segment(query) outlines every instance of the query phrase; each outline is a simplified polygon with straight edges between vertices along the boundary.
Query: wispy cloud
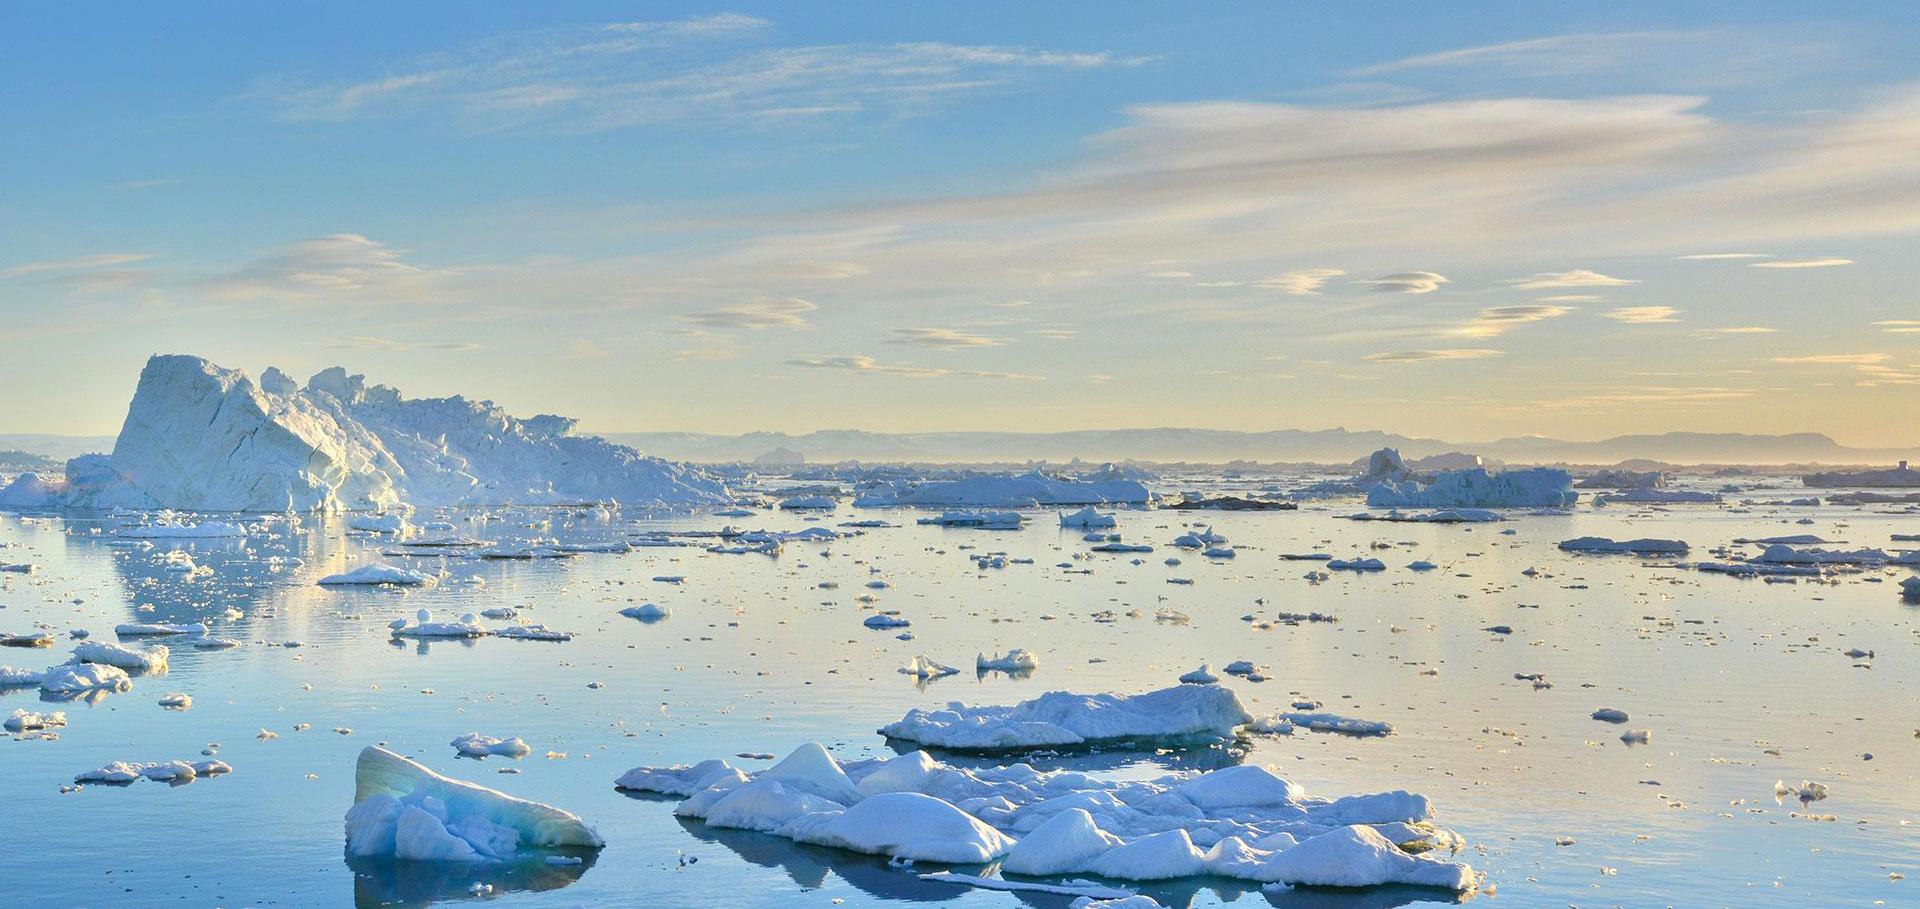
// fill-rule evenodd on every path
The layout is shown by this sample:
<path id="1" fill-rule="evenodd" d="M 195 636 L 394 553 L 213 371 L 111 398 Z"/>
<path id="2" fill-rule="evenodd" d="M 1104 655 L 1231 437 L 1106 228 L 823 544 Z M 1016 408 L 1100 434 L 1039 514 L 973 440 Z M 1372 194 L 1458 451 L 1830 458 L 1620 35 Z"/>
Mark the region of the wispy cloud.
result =
<path id="1" fill-rule="evenodd" d="M 1666 306 L 1636 306 L 1612 309 L 1602 314 L 1607 318 L 1630 324 L 1658 324 L 1678 322 L 1680 312 L 1677 308 Z"/>
<path id="2" fill-rule="evenodd" d="M 741 329 L 755 331 L 771 328 L 802 329 L 810 327 L 807 315 L 819 309 L 815 303 L 795 297 L 780 298 L 762 297 L 747 303 L 684 315 L 680 318 L 685 322 L 706 328 L 726 330 Z"/>
<path id="3" fill-rule="evenodd" d="M 1639 280 L 1614 277 L 1588 269 L 1574 269 L 1563 272 L 1540 273 L 1526 278 L 1509 279 L 1505 283 L 1513 287 L 1526 290 L 1583 287 L 1613 287 L 1637 284 Z"/>
<path id="4" fill-rule="evenodd" d="M 1893 334 L 1920 334 L 1920 320 L 1883 320 L 1874 322 L 1871 324 L 1880 328 L 1884 333 Z"/>
<path id="5" fill-rule="evenodd" d="M 1485 359 L 1503 356 L 1504 352 L 1499 350 L 1480 348 L 1451 348 L 1449 349 L 1418 349 L 1376 353 L 1367 355 L 1364 359 L 1377 362 L 1405 362 L 1467 360 Z"/>
<path id="6" fill-rule="evenodd" d="M 1249 283 L 1259 287 L 1275 290 L 1292 295 L 1315 295 L 1332 278 L 1344 275 L 1344 270 L 1335 268 L 1308 268 L 1295 270 L 1254 280 Z"/>
<path id="7" fill-rule="evenodd" d="M 984 347 L 997 347 L 1006 343 L 1005 339 L 979 335 L 949 328 L 920 327 L 893 329 L 893 343 L 910 344 L 944 350 L 960 350 Z"/>
<path id="8" fill-rule="evenodd" d="M 1481 310 L 1474 319 L 1454 330 L 1452 334 L 1473 338 L 1489 338 L 1503 335 L 1514 326 L 1556 318 L 1572 312 L 1571 307 L 1537 304 L 1492 307 Z"/>
<path id="9" fill-rule="evenodd" d="M 98 269 L 141 262 L 151 258 L 150 254 L 126 253 L 110 253 L 81 256 L 67 259 L 32 262 L 0 268 L 0 280 L 6 280 L 30 275 Z"/>
<path id="10" fill-rule="evenodd" d="M 1864 366 L 1882 364 L 1892 359 L 1891 355 L 1883 352 L 1864 352 L 1858 353 L 1824 354 L 1772 357 L 1771 362 L 1789 365 L 1819 365 Z"/>
<path id="11" fill-rule="evenodd" d="M 1819 258 L 1793 259 L 1785 259 L 1752 263 L 1748 267 L 1755 268 L 1778 269 L 1801 269 L 1845 266 L 1854 264 L 1854 260 L 1848 258 L 1834 257 L 1821 257 Z"/>
<path id="12" fill-rule="evenodd" d="M 1412 294 L 1426 294 L 1437 290 L 1442 285 L 1450 282 L 1444 275 L 1429 271 L 1413 271 L 1386 275 L 1357 282 L 1368 285 L 1379 291 Z"/>
<path id="13" fill-rule="evenodd" d="M 402 352 L 425 350 L 464 352 L 481 350 L 483 346 L 476 343 L 440 341 L 434 342 L 404 341 L 372 336 L 354 336 L 326 344 L 327 349 Z"/>
<path id="14" fill-rule="evenodd" d="M 808 356 L 787 360 L 788 365 L 806 368 L 845 371 L 857 373 L 915 378 L 963 377 L 1023 381 L 1039 381 L 1045 377 L 1018 373 L 970 370 L 954 370 L 945 368 L 883 363 L 870 356 L 862 355 L 838 355 L 834 356 Z"/>
<path id="15" fill-rule="evenodd" d="M 1835 43 L 1808 28 L 1715 27 L 1707 28 L 1575 33 L 1545 36 L 1414 55 L 1350 70 L 1348 75 L 1357 78 L 1398 77 L 1428 71 L 1440 71 L 1456 77 L 1468 73 L 1539 78 L 1612 76 L 1635 77 L 1657 72 L 1671 82 L 1721 84 L 1776 80 L 1831 59 L 1837 50 Z"/>
<path id="16" fill-rule="evenodd" d="M 278 247 L 232 270 L 201 281 L 198 288 L 214 298 L 231 301 L 353 301 L 369 303 L 424 303 L 437 301 L 445 282 L 454 272 L 409 261 L 406 252 L 359 234 L 342 233 L 301 240 Z"/>
<path id="17" fill-rule="evenodd" d="M 1771 258 L 1771 254 L 1758 253 L 1727 252 L 1729 253 L 1706 253 L 1675 256 L 1678 260 L 1701 261 L 1734 260 L 1762 259 Z"/>
<path id="18" fill-rule="evenodd" d="M 271 100 L 287 118 L 309 120 L 335 120 L 405 112 L 448 113 L 481 130 L 544 128 L 591 132 L 663 122 L 731 122 L 765 126 L 869 113 L 906 114 L 945 97 L 1001 89 L 1044 73 L 1134 65 L 1143 61 L 1104 53 L 928 42 L 911 43 L 768 46 L 773 24 L 750 16 L 724 14 L 669 21 L 621 23 L 510 35 L 421 59 L 378 76 L 355 81 L 323 83 L 283 79 L 260 86 L 254 94 Z"/>

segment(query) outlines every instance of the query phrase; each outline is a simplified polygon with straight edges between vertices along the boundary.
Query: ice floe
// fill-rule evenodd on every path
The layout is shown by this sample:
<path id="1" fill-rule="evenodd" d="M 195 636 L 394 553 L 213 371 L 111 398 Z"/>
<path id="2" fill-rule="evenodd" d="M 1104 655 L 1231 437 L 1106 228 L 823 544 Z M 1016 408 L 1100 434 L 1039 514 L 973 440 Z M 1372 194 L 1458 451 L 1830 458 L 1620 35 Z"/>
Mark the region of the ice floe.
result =
<path id="1" fill-rule="evenodd" d="M 1182 685 L 1137 695 L 1050 693 L 1010 706 L 969 707 L 957 702 L 937 710 L 912 709 L 899 721 L 880 728 L 880 734 L 892 739 L 958 751 L 1010 751 L 1046 747 L 1072 747 L 1124 741 L 1180 743 L 1231 739 L 1235 729 L 1251 719 L 1233 691 L 1213 685 Z"/>
<path id="2" fill-rule="evenodd" d="M 354 856 L 424 861 L 482 861 L 512 859 L 526 849 L 565 847 L 601 848 L 605 840 L 573 813 L 440 775 L 383 747 L 369 746 L 361 751 L 356 766 L 356 794 L 345 820 L 347 851 Z"/>

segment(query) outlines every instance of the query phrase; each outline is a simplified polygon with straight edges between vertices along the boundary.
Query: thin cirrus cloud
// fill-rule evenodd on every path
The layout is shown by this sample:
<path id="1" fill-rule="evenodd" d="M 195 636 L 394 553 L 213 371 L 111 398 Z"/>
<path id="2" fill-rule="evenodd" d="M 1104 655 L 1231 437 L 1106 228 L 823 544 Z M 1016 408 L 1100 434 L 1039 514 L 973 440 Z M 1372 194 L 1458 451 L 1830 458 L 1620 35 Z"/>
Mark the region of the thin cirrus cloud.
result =
<path id="1" fill-rule="evenodd" d="M 1666 306 L 1637 306 L 1612 309 L 1602 314 L 1607 318 L 1627 324 L 1661 324 L 1678 322 L 1680 312 L 1677 308 Z"/>
<path id="2" fill-rule="evenodd" d="M 1863 352 L 1861 353 L 1823 354 L 1773 357 L 1770 362 L 1786 365 L 1830 365 L 1860 367 L 1883 364 L 1892 359 L 1890 354 L 1882 352 Z"/>
<path id="3" fill-rule="evenodd" d="M 145 261 L 151 258 L 150 254 L 132 253 L 109 253 L 80 256 L 66 259 L 32 262 L 0 268 L 0 280 L 4 280 L 39 274 L 72 272 L 108 268 Z"/>
<path id="4" fill-rule="evenodd" d="M 1883 333 L 1894 334 L 1920 334 L 1920 320 L 1883 320 L 1872 322 L 1873 326 L 1880 328 Z"/>
<path id="5" fill-rule="evenodd" d="M 595 132 L 657 123 L 744 122 L 765 126 L 868 114 L 883 116 L 911 113 L 947 97 L 1002 89 L 1045 73 L 1131 66 L 1145 61 L 1103 53 L 925 42 L 914 43 L 771 46 L 774 24 L 751 16 L 723 14 L 668 21 L 619 23 L 507 35 L 459 50 L 432 55 L 373 79 L 316 84 L 285 78 L 260 85 L 252 94 L 277 106 L 283 117 L 299 120 L 339 120 L 425 111 L 448 113 L 481 132 L 545 127 L 570 132 Z"/>
<path id="6" fill-rule="evenodd" d="M 772 328 L 803 329 L 812 327 L 806 316 L 819 308 L 815 303 L 796 297 L 760 297 L 747 303 L 722 307 L 712 310 L 681 315 L 681 321 L 708 329 L 758 331 Z"/>
<path id="7" fill-rule="evenodd" d="M 1370 286 L 1376 291 L 1412 294 L 1427 294 L 1439 289 L 1441 285 L 1449 283 L 1449 279 L 1443 275 L 1429 271 L 1413 271 L 1386 275 L 1356 282 Z"/>
<path id="8" fill-rule="evenodd" d="M 1454 330 L 1454 334 L 1465 337 L 1478 338 L 1488 338 L 1503 335 L 1514 326 L 1561 317 L 1573 311 L 1570 307 L 1539 304 L 1526 304 L 1485 308 L 1474 319 Z"/>
<path id="9" fill-rule="evenodd" d="M 1817 257 L 1819 258 L 1784 259 L 1752 263 L 1747 267 L 1773 269 L 1802 269 L 1846 266 L 1854 264 L 1854 259 L 1840 257 Z"/>
<path id="10" fill-rule="evenodd" d="M 883 363 L 868 355 L 838 355 L 834 356 L 811 356 L 794 358 L 786 361 L 788 365 L 805 368 L 843 371 L 863 374 L 912 378 L 962 377 L 1024 381 L 1040 381 L 1045 377 L 1018 373 L 971 370 L 954 370 L 945 368 Z"/>
<path id="11" fill-rule="evenodd" d="M 1626 279 L 1607 275 L 1588 269 L 1573 269 L 1562 272 L 1541 273 L 1525 278 L 1510 279 L 1504 283 L 1517 289 L 1528 290 L 1585 287 L 1613 287 L 1633 285 L 1640 282 L 1636 279 Z"/>
<path id="12" fill-rule="evenodd" d="M 1316 295 L 1329 279 L 1345 275 L 1345 270 L 1334 268 L 1310 268 L 1295 270 L 1254 280 L 1252 285 L 1292 295 Z"/>
<path id="13" fill-rule="evenodd" d="M 979 335 L 950 328 L 919 327 L 893 329 L 891 343 L 909 344 L 944 350 L 961 350 L 986 347 L 997 347 L 1006 343 L 1005 339 Z"/>
<path id="14" fill-rule="evenodd" d="M 446 283 L 456 272 L 410 261 L 407 252 L 359 234 L 343 233 L 304 239 L 275 248 L 230 271 L 201 280 L 197 286 L 211 297 L 228 301 L 355 301 L 369 303 L 409 302 L 421 303 L 439 300 Z"/>
<path id="15" fill-rule="evenodd" d="M 397 352 L 409 352 L 417 350 L 428 350 L 458 352 L 468 352 L 481 350 L 483 345 L 467 342 L 429 342 L 405 341 L 373 336 L 354 336 L 326 344 L 327 349 Z"/>
<path id="16" fill-rule="evenodd" d="M 1376 353 L 1365 356 L 1365 360 L 1377 362 L 1407 362 L 1473 360 L 1493 358 L 1503 356 L 1504 352 L 1499 350 L 1483 348 L 1444 348 L 1442 349 L 1417 349 Z"/>

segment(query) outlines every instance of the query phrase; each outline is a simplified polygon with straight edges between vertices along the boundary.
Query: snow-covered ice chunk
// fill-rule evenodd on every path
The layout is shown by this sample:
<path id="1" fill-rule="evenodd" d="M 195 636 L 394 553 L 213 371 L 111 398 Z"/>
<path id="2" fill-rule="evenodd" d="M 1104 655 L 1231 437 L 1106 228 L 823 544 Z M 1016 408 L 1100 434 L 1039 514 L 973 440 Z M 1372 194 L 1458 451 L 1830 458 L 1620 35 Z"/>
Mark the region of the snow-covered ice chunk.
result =
<path id="1" fill-rule="evenodd" d="M 475 732 L 471 732 L 458 736 L 449 743 L 463 756 L 474 757 L 498 756 L 523 757 L 531 753 L 531 749 L 523 739 L 516 737 L 495 737 Z"/>
<path id="2" fill-rule="evenodd" d="M 73 648 L 73 662 L 101 664 L 131 671 L 164 673 L 168 668 L 170 652 L 166 646 L 156 645 L 135 649 L 108 642 L 96 641 L 86 641 Z"/>
<path id="3" fill-rule="evenodd" d="M 981 864 L 1002 856 L 1014 845 L 1014 840 L 942 799 L 914 792 L 891 792 L 868 797 L 840 812 L 826 812 L 804 816 L 784 826 L 778 833 L 797 841 L 904 859 L 961 864 Z"/>
<path id="4" fill-rule="evenodd" d="M 923 680 L 928 679 L 940 678 L 958 673 L 960 670 L 940 663 L 923 654 L 915 657 L 899 669 L 900 673 L 916 677 Z"/>
<path id="5" fill-rule="evenodd" d="M 997 652 L 992 658 L 982 654 L 976 654 L 976 672 L 994 671 L 1012 674 L 1033 672 L 1038 668 L 1039 660 L 1036 654 L 1029 650 L 1021 648 L 1009 649 L 1004 655 Z"/>
<path id="6" fill-rule="evenodd" d="M 1117 519 L 1115 515 L 1101 513 L 1091 505 L 1078 511 L 1070 513 L 1062 513 L 1059 518 L 1061 527 L 1091 529 L 1112 528 L 1117 526 Z"/>
<path id="7" fill-rule="evenodd" d="M 438 583 L 438 576 L 382 563 L 373 563 L 346 572 L 322 577 L 316 583 L 323 586 L 386 585 L 432 587 Z"/>
<path id="8" fill-rule="evenodd" d="M 471 613 L 465 614 L 456 622 L 442 622 L 434 621 L 430 610 L 422 609 L 417 612 L 415 621 L 409 623 L 406 619 L 395 620 L 390 626 L 391 634 L 397 637 L 420 638 L 470 638 L 486 636 L 491 632 L 479 624 L 476 616 Z"/>
<path id="9" fill-rule="evenodd" d="M 668 608 L 651 603 L 644 603 L 639 605 L 622 608 L 619 613 L 625 617 L 637 619 L 646 622 L 656 621 L 667 617 L 671 612 Z"/>
<path id="10" fill-rule="evenodd" d="M 1012 706 L 967 707 L 957 702 L 937 711 L 910 710 L 901 720 L 878 730 L 889 738 L 955 750 L 982 751 L 1010 751 L 1052 746 L 1080 746 L 1126 740 L 1166 742 L 1215 741 L 1232 737 L 1234 729 L 1251 719 L 1232 690 L 1210 685 L 1181 685 L 1134 696 L 1050 692 Z"/>
<path id="11" fill-rule="evenodd" d="M 57 694 L 74 694 L 97 691 L 124 692 L 132 689 L 131 680 L 125 671 L 120 668 L 103 664 L 81 663 L 53 667 L 41 675 L 40 687 L 44 691 Z"/>

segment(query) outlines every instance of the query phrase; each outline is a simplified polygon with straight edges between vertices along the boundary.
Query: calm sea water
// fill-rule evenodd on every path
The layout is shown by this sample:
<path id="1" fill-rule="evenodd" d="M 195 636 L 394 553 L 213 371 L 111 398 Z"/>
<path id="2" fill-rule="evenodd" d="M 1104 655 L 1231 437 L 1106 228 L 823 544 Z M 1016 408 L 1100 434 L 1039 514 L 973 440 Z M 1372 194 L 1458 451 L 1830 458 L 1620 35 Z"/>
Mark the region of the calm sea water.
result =
<path id="1" fill-rule="evenodd" d="M 311 519 L 300 533 L 178 544 L 214 575 L 190 582 L 159 568 L 163 552 L 111 548 L 112 519 L 0 517 L 0 561 L 39 563 L 35 575 L 0 575 L 0 632 L 46 625 L 63 639 L 52 651 L 0 649 L 0 663 L 38 668 L 64 659 L 70 627 L 110 641 L 120 621 L 206 621 L 244 646 L 210 653 L 175 647 L 170 673 L 93 703 L 43 704 L 36 690 L 0 693 L 0 710 L 64 708 L 71 722 L 57 741 L 0 741 L 5 797 L 0 876 L 8 907 L 423 905 L 466 900 L 473 879 L 494 882 L 500 906 L 789 907 L 934 902 L 956 907 L 1063 906 L 1067 900 L 930 885 L 879 860 L 675 820 L 671 802 L 625 797 L 611 783 L 627 767 L 787 749 L 816 739 L 848 759 L 889 753 L 872 730 L 917 705 L 1014 702 L 1050 690 L 1135 692 L 1165 685 L 1199 664 L 1249 659 L 1270 667 L 1271 682 L 1228 681 L 1256 714 L 1307 696 L 1345 714 L 1392 722 L 1397 734 L 1371 740 L 1319 734 L 1257 739 L 1249 756 L 1327 796 L 1405 787 L 1435 797 L 1440 822 L 1467 837 L 1467 860 L 1498 885 L 1492 903 L 1528 906 L 1920 906 L 1920 627 L 1887 570 L 1840 576 L 1837 583 L 1770 584 L 1668 568 L 1633 557 L 1569 557 L 1554 544 L 1575 535 L 1685 538 L 1698 558 L 1736 538 L 1812 532 L 1856 546 L 1890 546 L 1890 533 L 1920 531 L 1920 515 L 1834 507 L 1606 509 L 1458 527 L 1342 521 L 1356 507 L 1336 503 L 1287 513 L 1121 512 L 1120 533 L 1160 547 L 1149 556 L 1097 555 L 1043 510 L 1020 532 L 916 527 L 912 511 L 718 517 L 509 510 L 463 531 L 489 539 L 614 539 L 638 530 L 791 529 L 877 516 L 903 525 L 828 544 L 790 545 L 779 558 L 662 548 L 539 562 L 446 561 L 456 581 L 426 592 L 317 588 L 315 578 L 374 560 L 385 544 Z M 341 831 L 358 750 L 380 742 L 444 772 L 582 814 L 610 843 L 585 869 L 430 870 L 347 864 Z M 1171 906 L 1383 907 L 1452 900 L 1430 890 L 1302 891 L 1271 896 L 1233 881 L 1203 880 L 1139 887 Z M 445 616 L 500 606 L 580 635 L 575 641 L 393 642 L 386 623 L 426 606 Z M 61 793 L 74 774 L 116 760 L 195 759 L 213 743 L 235 772 L 177 787 L 150 782 Z M 920 686 L 895 670 L 917 653 L 967 668 L 978 651 L 1032 648 L 1043 662 L 1031 679 L 959 675 Z M 1284 552 L 1382 557 L 1389 571 L 1310 584 Z M 1074 758 L 1105 773 L 1143 775 L 1231 760 L 1221 753 Z M 525 737 L 535 754 L 518 760 L 457 760 L 448 740 L 468 731 Z M 1214 562 L 1166 545 L 1196 519 L 1233 539 L 1239 558 Z M 912 620 L 913 641 L 861 627 L 865 593 Z M 1279 610 L 1336 612 L 1341 622 L 1253 630 L 1240 617 Z M 1807 809 L 1774 799 L 1775 780 L 1827 782 L 1833 795 Z M 1653 742 L 1629 748 L 1590 712 L 1620 707 Z M 644 601 L 671 607 L 671 617 L 648 625 L 616 611 Z M 1034 561 L 981 570 L 971 557 L 988 551 Z M 173 690 L 194 696 L 184 713 L 157 706 Z M 1155 622 L 1162 607 L 1188 613 L 1189 624 Z M 1512 677 L 1544 671 L 1548 691 Z M 1403 567 L 1418 558 L 1442 567 L 1420 575 Z"/>

